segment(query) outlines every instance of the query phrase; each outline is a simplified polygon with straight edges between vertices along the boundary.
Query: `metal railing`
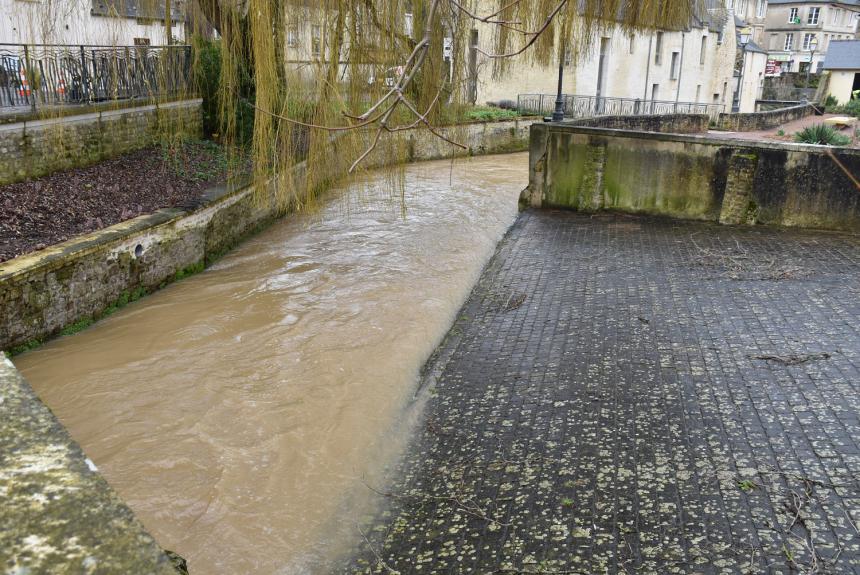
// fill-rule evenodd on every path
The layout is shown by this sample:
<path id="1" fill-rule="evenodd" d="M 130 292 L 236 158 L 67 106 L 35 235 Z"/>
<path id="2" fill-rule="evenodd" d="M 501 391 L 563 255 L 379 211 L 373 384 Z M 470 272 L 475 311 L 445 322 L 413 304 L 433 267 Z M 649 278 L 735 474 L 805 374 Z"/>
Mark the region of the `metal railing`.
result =
<path id="1" fill-rule="evenodd" d="M 564 113 L 566 118 L 581 118 L 599 116 L 612 116 L 666 114 L 707 114 L 712 120 L 717 120 L 720 113 L 724 111 L 724 105 L 689 102 L 683 102 L 574 95 L 564 94 Z M 550 115 L 555 108 L 556 94 L 519 94 L 517 104 L 518 111 L 523 114 Z"/>
<path id="2" fill-rule="evenodd" d="M 86 104 L 100 101 L 180 95 L 190 90 L 191 66 L 191 47 L 186 45 L 156 46 L 35 45 L 0 44 L 0 107 L 37 107 L 42 105 Z"/>
<path id="3" fill-rule="evenodd" d="M 796 106 L 803 104 L 801 101 L 785 100 L 769 100 L 759 99 L 755 101 L 755 112 L 773 111 Z"/>

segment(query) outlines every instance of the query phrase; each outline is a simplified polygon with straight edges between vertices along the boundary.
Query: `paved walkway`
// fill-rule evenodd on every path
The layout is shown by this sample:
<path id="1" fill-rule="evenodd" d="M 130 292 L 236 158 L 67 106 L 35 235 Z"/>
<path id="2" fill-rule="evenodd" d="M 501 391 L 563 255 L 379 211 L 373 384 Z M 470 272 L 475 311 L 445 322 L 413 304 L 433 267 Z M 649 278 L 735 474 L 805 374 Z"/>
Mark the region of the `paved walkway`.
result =
<path id="1" fill-rule="evenodd" d="M 381 489 L 388 509 L 363 530 L 368 542 L 349 571 L 417 573 L 860 573 L 860 236 L 754 228 L 741 228 L 607 215 L 591 217 L 568 212 L 530 211 L 523 213 L 484 274 L 430 368 L 438 373 L 422 426 L 394 485 Z"/>
<path id="2" fill-rule="evenodd" d="M 846 114 L 835 114 L 831 113 L 819 116 L 812 115 L 788 122 L 780 126 L 765 130 L 741 132 L 709 130 L 707 134 L 709 137 L 761 141 L 788 142 L 794 142 L 794 134 L 812 125 L 824 123 L 826 119 L 839 116 L 846 116 Z M 845 136 L 853 137 L 853 130 L 849 129 L 845 129 L 841 131 Z M 783 135 L 778 135 L 781 130 Z"/>

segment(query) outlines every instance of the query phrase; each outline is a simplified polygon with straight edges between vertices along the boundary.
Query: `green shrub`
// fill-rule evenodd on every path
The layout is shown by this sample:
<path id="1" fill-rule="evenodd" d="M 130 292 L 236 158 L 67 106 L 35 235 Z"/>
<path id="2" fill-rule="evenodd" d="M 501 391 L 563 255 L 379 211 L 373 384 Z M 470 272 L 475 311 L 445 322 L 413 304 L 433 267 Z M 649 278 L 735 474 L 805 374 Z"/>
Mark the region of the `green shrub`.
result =
<path id="1" fill-rule="evenodd" d="M 203 114 L 203 128 L 205 137 L 217 139 L 222 133 L 223 122 L 221 117 L 219 99 L 222 58 L 220 40 L 211 40 L 196 36 L 193 40 L 194 60 L 193 73 L 196 90 L 203 100 L 202 110 Z M 239 145 L 244 146 L 250 143 L 253 134 L 254 118 L 254 109 L 236 101 L 236 134 Z M 240 92 L 247 95 L 249 100 L 253 101 L 254 85 L 252 75 L 244 66 L 239 73 Z"/>
<path id="2" fill-rule="evenodd" d="M 836 113 L 848 115 L 860 118 L 860 100 L 856 99 L 851 99 L 844 105 L 835 107 L 832 111 Z"/>
<path id="3" fill-rule="evenodd" d="M 815 124 L 805 128 L 799 132 L 795 133 L 794 138 L 796 142 L 802 143 L 826 145 L 839 146 L 845 146 L 851 143 L 851 138 L 840 133 L 831 126 L 823 124 Z"/>
<path id="4" fill-rule="evenodd" d="M 825 108 L 834 108 L 838 106 L 838 102 L 836 98 L 831 94 L 832 95 L 828 95 L 824 101 L 824 104 Z"/>
<path id="5" fill-rule="evenodd" d="M 204 136 L 208 138 L 220 132 L 219 107 L 217 94 L 220 82 L 221 64 L 220 42 L 199 37 L 195 37 L 193 42 L 194 54 L 194 77 L 196 90 L 203 97 L 202 114 Z"/>
<path id="6" fill-rule="evenodd" d="M 783 129 L 779 129 L 777 132 L 778 137 L 779 136 L 783 136 L 785 135 L 785 131 Z"/>
<path id="7" fill-rule="evenodd" d="M 487 106 L 476 106 L 466 111 L 464 115 L 467 120 L 490 121 L 517 118 L 518 114 L 517 111 Z"/>

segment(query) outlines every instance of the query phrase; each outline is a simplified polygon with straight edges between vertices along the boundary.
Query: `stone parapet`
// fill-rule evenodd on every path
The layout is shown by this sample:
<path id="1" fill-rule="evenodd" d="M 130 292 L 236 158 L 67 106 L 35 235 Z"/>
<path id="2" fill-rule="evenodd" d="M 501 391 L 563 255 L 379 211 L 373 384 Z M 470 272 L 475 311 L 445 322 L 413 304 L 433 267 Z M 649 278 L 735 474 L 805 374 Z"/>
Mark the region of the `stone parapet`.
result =
<path id="1" fill-rule="evenodd" d="M 803 144 L 756 142 L 699 136 L 585 127 L 563 124 L 533 124 L 530 143 L 530 186 L 523 199 L 531 206 L 562 207 L 588 211 L 606 209 L 739 224 L 767 224 L 860 232 L 860 197 L 855 174 L 860 173 L 860 150 Z"/>

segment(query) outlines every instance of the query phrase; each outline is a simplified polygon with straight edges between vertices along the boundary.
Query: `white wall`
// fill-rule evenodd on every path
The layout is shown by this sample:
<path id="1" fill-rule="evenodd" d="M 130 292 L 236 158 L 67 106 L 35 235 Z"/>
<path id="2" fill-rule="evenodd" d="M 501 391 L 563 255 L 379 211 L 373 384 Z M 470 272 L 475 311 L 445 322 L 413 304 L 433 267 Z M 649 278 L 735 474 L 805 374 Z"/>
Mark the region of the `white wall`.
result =
<path id="1" fill-rule="evenodd" d="M 91 15 L 92 0 L 57 0 L 42 2 L 34 2 L 18 0 L 0 0 L 0 43 L 26 44 L 65 44 L 134 45 L 134 38 L 149 38 L 151 46 L 168 44 L 166 30 L 161 21 L 141 25 L 135 18 L 110 18 Z M 172 29 L 173 38 L 184 39 L 184 22 L 174 22 Z"/>
<path id="2" fill-rule="evenodd" d="M 838 70 L 833 70 L 829 72 L 830 76 L 828 86 L 828 94 L 836 98 L 839 103 L 844 104 L 851 99 L 852 90 L 855 76 L 855 73 L 860 73 L 860 70 L 852 70 L 848 71 Z"/>
<path id="3" fill-rule="evenodd" d="M 743 73 L 742 78 L 737 78 L 742 83 L 741 88 L 738 112 L 745 113 L 755 112 L 755 101 L 761 98 L 764 75 L 767 59 L 767 54 L 759 52 L 746 52 L 744 62 Z"/>
<path id="4" fill-rule="evenodd" d="M 724 30 L 722 43 L 718 43 L 718 33 L 695 27 L 687 32 L 663 32 L 662 56 L 660 64 L 655 63 L 656 31 L 641 32 L 634 35 L 632 54 L 630 50 L 630 37 L 617 26 L 601 35 L 610 38 L 603 95 L 610 97 L 652 99 L 653 84 L 658 84 L 657 99 L 662 100 L 689 102 L 696 101 L 703 103 L 713 103 L 713 95 L 718 93 L 718 103 L 731 104 L 732 77 L 735 47 L 734 23 L 730 19 Z M 509 73 L 499 80 L 492 77 L 492 60 L 479 54 L 478 59 L 478 105 L 489 101 L 516 100 L 518 94 L 534 93 L 555 94 L 557 87 L 557 63 L 544 67 L 531 64 L 524 56 L 511 60 Z M 594 38 L 593 51 L 572 65 L 565 67 L 563 89 L 566 94 L 595 95 L 597 91 L 600 37 Z M 492 26 L 486 25 L 479 29 L 479 42 L 483 50 L 494 52 Z M 678 52 L 679 78 L 671 79 L 672 52 Z M 707 37 L 704 63 L 700 62 L 701 38 Z"/>

